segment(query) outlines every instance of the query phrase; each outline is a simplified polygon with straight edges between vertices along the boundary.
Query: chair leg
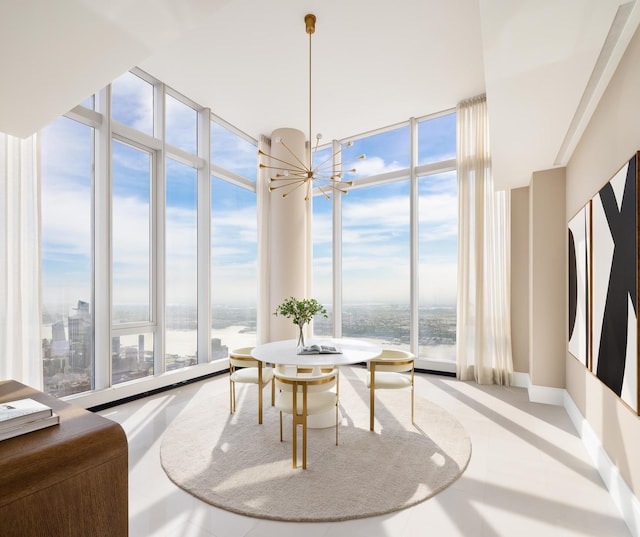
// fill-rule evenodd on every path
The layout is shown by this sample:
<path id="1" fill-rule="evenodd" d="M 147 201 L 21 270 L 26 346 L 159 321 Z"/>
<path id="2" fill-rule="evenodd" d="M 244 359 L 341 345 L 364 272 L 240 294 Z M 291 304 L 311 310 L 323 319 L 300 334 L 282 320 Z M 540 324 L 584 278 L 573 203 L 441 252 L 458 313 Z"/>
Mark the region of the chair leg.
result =
<path id="1" fill-rule="evenodd" d="M 275 404 L 275 378 L 272 377 L 271 384 L 271 406 L 274 406 Z"/>
<path id="2" fill-rule="evenodd" d="M 414 373 L 414 369 L 412 364 L 411 375 L 411 421 L 413 425 L 414 423 Z"/>
<path id="3" fill-rule="evenodd" d="M 307 417 L 305 412 L 302 418 L 302 433 L 303 437 L 302 454 L 302 468 L 305 469 L 307 468 Z"/>
<path id="4" fill-rule="evenodd" d="M 230 414 L 233 414 L 235 411 L 235 383 L 230 379 Z"/>
<path id="5" fill-rule="evenodd" d="M 297 468 L 297 422 L 295 413 L 292 417 L 292 468 Z"/>
<path id="6" fill-rule="evenodd" d="M 338 402 L 336 402 L 335 419 L 336 438 L 336 446 L 338 446 L 338 406 Z"/>
<path id="7" fill-rule="evenodd" d="M 375 390 L 373 385 L 371 382 L 370 388 L 370 431 L 374 431 L 374 415 L 375 395 Z M 373 382 L 373 379 L 370 381 Z"/>

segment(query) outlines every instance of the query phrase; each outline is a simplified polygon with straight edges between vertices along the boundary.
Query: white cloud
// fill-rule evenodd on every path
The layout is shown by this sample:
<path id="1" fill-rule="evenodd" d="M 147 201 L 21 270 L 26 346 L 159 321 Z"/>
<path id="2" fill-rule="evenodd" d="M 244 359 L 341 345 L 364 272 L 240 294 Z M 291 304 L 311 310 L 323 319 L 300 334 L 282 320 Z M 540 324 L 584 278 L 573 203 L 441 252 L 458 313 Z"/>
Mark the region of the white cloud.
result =
<path id="1" fill-rule="evenodd" d="M 396 161 L 394 161 L 389 163 L 385 162 L 383 158 L 376 156 L 371 157 L 367 157 L 363 160 L 358 160 L 354 162 L 346 163 L 345 168 L 349 169 L 354 168 L 356 169 L 356 174 L 349 174 L 354 177 L 369 177 L 401 169 L 407 166 L 402 166 Z"/>

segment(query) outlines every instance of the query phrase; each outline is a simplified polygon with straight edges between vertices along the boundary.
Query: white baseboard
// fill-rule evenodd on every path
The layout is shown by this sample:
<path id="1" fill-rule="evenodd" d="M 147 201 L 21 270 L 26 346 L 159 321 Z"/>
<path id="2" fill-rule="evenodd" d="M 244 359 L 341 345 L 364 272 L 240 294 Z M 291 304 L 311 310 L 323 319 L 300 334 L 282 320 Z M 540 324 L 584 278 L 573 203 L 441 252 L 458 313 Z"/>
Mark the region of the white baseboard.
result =
<path id="1" fill-rule="evenodd" d="M 563 405 L 580 436 L 586 449 L 608 490 L 615 504 L 621 513 L 633 537 L 640 537 L 640 502 L 628 486 L 620 474 L 618 469 L 609 458 L 600 441 L 588 422 L 581 414 L 579 410 L 567 392 L 565 392 Z"/>
<path id="2" fill-rule="evenodd" d="M 558 406 L 563 406 L 565 390 L 564 389 L 541 386 L 531 384 L 529 373 L 517 372 L 513 372 L 511 379 L 511 384 L 512 386 L 524 388 L 528 390 L 529 400 L 533 402 L 553 405 Z"/>
<path id="3" fill-rule="evenodd" d="M 563 406 L 577 431 L 595 467 L 598 471 L 611 497 L 626 523 L 633 537 L 640 537 L 640 502 L 631 490 L 605 451 L 599 439 L 588 422 L 582 415 L 566 390 L 563 389 L 532 385 L 528 373 L 514 372 L 512 378 L 512 386 L 527 388 L 530 401 Z"/>
<path id="4" fill-rule="evenodd" d="M 528 392 L 530 401 L 540 403 L 559 406 L 563 406 L 566 390 L 559 388 L 541 386 L 533 385 L 533 384 L 528 387 Z"/>
<path id="5" fill-rule="evenodd" d="M 528 373 L 517 372 L 513 372 L 511 379 L 511 385 L 515 387 L 526 388 L 530 387 L 530 378 Z"/>

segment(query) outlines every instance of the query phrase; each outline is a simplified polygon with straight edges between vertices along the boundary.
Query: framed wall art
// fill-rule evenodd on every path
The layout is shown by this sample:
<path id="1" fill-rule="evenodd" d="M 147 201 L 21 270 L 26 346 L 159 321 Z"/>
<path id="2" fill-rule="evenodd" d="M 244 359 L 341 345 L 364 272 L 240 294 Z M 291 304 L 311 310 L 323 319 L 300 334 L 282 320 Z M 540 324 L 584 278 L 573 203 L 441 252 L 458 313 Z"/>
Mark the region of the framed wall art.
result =
<path id="1" fill-rule="evenodd" d="M 591 201 L 570 220 L 568 227 L 568 281 L 569 295 L 568 299 L 569 317 L 568 349 L 571 354 L 588 368 L 591 368 L 590 335 L 590 236 L 591 214 Z"/>
<path id="2" fill-rule="evenodd" d="M 638 187 L 638 154 L 636 154 L 605 184 L 591 201 L 591 309 L 592 372 L 638 414 L 638 317 L 637 313 L 638 299 Z"/>

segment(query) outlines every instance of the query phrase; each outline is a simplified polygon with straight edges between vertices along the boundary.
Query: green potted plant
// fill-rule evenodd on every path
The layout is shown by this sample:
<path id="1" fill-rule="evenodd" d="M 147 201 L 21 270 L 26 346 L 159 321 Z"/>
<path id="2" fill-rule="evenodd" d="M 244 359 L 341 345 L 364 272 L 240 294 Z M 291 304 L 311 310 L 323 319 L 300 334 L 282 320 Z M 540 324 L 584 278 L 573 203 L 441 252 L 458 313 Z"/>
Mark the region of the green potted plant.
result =
<path id="1" fill-rule="evenodd" d="M 291 319 L 293 323 L 298 326 L 299 330 L 298 346 L 304 347 L 304 336 L 303 329 L 305 324 L 310 322 L 315 315 L 322 314 L 324 318 L 328 317 L 326 310 L 316 299 L 297 299 L 293 297 L 289 297 L 275 309 L 274 315 L 279 315 Z"/>

